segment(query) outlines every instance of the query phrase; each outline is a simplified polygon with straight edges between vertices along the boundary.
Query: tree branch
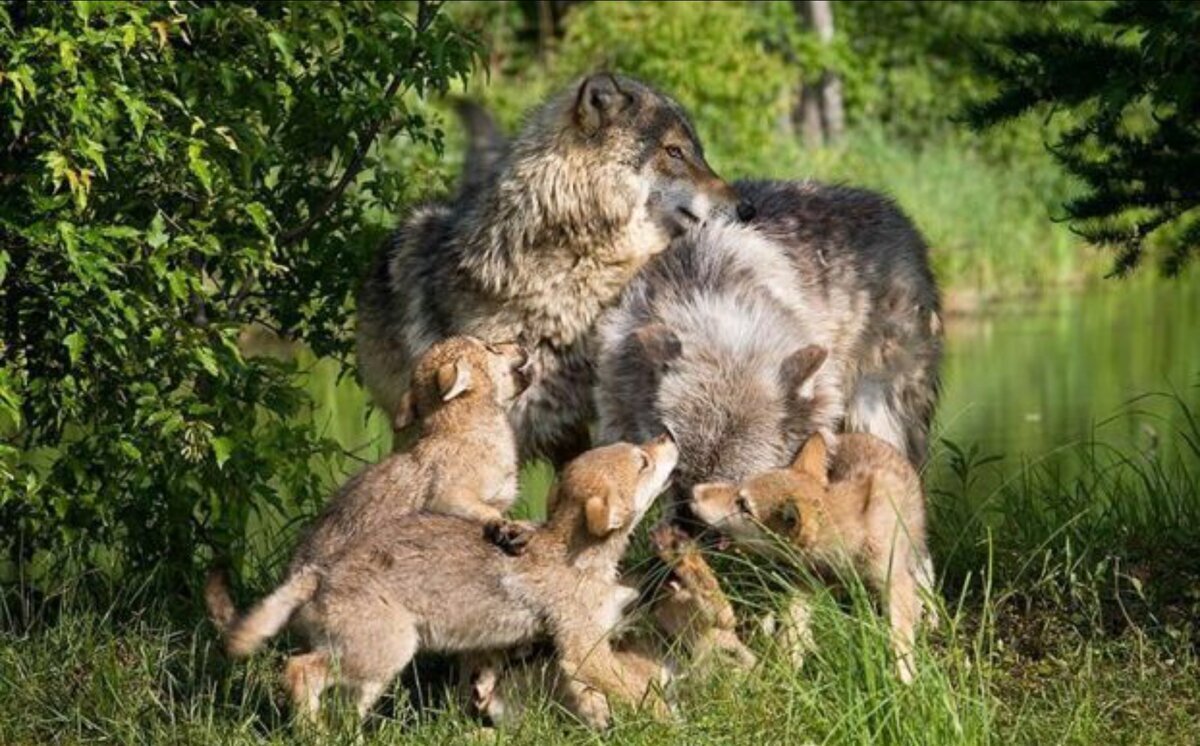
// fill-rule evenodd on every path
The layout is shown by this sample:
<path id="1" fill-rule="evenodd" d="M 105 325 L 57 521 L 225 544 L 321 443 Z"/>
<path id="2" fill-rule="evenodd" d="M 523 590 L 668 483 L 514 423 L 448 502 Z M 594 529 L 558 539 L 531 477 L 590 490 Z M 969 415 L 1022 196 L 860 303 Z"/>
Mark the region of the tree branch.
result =
<path id="1" fill-rule="evenodd" d="M 278 242 L 279 247 L 290 246 L 302 240 L 327 213 L 340 198 L 345 190 L 362 169 L 367 152 L 374 141 L 387 117 L 380 115 L 361 134 L 354 154 L 341 178 L 321 203 L 304 222 L 280 235 Z M 400 89 L 404 72 L 414 67 L 423 51 L 420 41 L 421 35 L 426 32 L 437 14 L 440 4 L 424 0 L 419 0 L 416 25 L 414 31 L 414 44 L 402 68 L 394 73 L 383 95 L 384 100 L 392 99 Z"/>

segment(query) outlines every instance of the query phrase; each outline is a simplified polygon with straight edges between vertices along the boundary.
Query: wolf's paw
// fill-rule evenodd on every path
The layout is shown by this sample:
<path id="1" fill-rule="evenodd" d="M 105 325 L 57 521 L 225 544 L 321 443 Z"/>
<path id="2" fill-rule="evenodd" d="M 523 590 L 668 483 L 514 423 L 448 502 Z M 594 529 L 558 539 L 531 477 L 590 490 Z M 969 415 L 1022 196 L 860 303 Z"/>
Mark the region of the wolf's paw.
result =
<path id="1" fill-rule="evenodd" d="M 530 539 L 537 527 L 536 524 L 526 521 L 516 521 L 506 520 L 492 522 L 485 525 L 484 534 L 488 541 L 497 546 L 510 555 L 517 556 L 523 553 Z"/>

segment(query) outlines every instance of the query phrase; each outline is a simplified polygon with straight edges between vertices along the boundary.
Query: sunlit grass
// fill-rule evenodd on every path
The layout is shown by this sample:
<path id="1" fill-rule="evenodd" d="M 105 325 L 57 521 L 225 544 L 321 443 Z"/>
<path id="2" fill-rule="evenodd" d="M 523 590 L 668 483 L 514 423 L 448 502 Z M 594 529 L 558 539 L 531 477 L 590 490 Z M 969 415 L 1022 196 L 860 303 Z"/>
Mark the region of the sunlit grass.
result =
<path id="1" fill-rule="evenodd" d="M 964 449 L 944 449 L 959 477 L 931 490 L 931 544 L 939 571 L 941 628 L 920 636 L 917 682 L 905 688 L 895 678 L 884 623 L 863 593 L 817 593 L 814 620 L 817 648 L 797 671 L 752 624 L 760 613 L 782 604 L 789 573 L 733 554 L 719 562 L 745 622 L 745 637 L 761 656 L 759 668 L 747 674 L 720 672 L 710 678 L 686 677 L 679 688 L 680 718 L 664 725 L 627 712 L 607 737 L 621 743 L 1187 743 L 1200 712 L 1194 693 L 1200 684 L 1195 620 L 1200 609 L 1200 569 L 1195 542 L 1200 533 L 1200 432 L 1195 411 L 1178 399 L 1183 425 L 1173 434 L 1184 446 L 1180 458 L 1127 454 L 1090 443 L 1069 450 L 1080 467 L 1070 476 L 1032 464 L 1015 469 L 991 500 L 959 492 L 983 466 Z M 245 664 L 230 664 L 220 655 L 212 632 L 197 613 L 166 609 L 152 587 L 109 589 L 112 602 L 99 608 L 84 576 L 45 596 L 9 591 L 0 610 L 0 743 L 108 741 L 122 743 L 200 742 L 217 744 L 351 742 L 357 730 L 345 721 L 318 739 L 292 726 L 276 677 L 287 639 Z M 455 743 L 479 736 L 477 724 L 436 696 L 432 707 L 415 710 L 410 690 L 400 683 L 366 730 L 371 743 Z M 498 738 L 511 743 L 592 743 L 597 739 L 547 704 Z M 525 473 L 527 492 L 544 490 L 550 473 L 540 466 Z M 251 581 L 260 589 L 271 581 L 269 573 Z M 646 552 L 638 546 L 631 563 Z"/>

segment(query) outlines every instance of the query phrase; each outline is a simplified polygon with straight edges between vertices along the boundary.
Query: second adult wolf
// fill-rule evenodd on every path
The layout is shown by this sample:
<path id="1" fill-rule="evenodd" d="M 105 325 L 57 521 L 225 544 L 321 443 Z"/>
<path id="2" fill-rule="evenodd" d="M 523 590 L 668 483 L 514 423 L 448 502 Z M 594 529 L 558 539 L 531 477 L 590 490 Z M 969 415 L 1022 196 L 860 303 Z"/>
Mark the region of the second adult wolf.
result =
<path id="1" fill-rule="evenodd" d="M 677 483 L 686 488 L 700 481 L 736 481 L 788 462 L 814 431 L 832 435 L 842 429 L 869 432 L 892 444 L 917 465 L 924 459 L 937 394 L 941 343 L 939 298 L 922 237 L 893 202 L 869 191 L 807 182 L 739 182 L 740 194 L 754 202 L 759 214 L 751 225 L 729 223 L 695 227 L 646 267 L 602 323 L 597 398 L 604 439 L 639 438 L 668 428 L 680 443 L 681 461 Z"/>
<path id="2" fill-rule="evenodd" d="M 707 164 L 700 142 L 682 107 L 665 95 L 629 78 L 599 73 L 558 94 L 533 114 L 517 138 L 480 162 L 469 166 L 457 199 L 417 209 L 375 259 L 358 298 L 358 355 L 361 374 L 375 401 L 390 414 L 397 411 L 411 363 L 428 345 L 450 334 L 469 334 L 491 341 L 521 339 L 531 351 L 530 386 L 512 408 L 522 456 L 540 453 L 560 461 L 584 449 L 591 412 L 592 355 L 588 341 L 594 322 L 642 266 L 686 226 L 715 215 L 750 217 L 752 211 Z"/>

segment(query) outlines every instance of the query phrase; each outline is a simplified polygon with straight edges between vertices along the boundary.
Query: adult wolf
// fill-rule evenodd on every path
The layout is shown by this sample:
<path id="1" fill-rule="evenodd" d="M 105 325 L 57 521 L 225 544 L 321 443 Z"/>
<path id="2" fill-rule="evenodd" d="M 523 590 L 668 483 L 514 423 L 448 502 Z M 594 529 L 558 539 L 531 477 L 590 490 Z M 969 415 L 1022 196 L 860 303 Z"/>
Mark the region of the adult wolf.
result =
<path id="1" fill-rule="evenodd" d="M 358 298 L 358 354 L 360 371 L 376 402 L 389 413 L 396 412 L 411 363 L 430 343 L 452 334 L 468 334 L 494 342 L 520 339 L 531 352 L 529 387 L 512 408 L 522 456 L 541 454 L 560 462 L 584 449 L 588 440 L 594 360 L 590 339 L 594 321 L 649 259 L 666 248 L 671 238 L 689 225 L 716 215 L 749 219 L 753 210 L 707 164 L 698 138 L 683 109 L 669 97 L 631 79 L 600 72 L 572 86 L 536 111 L 512 143 L 489 150 L 499 158 L 481 174 L 469 172 L 456 200 L 418 208 L 376 257 Z"/>
<path id="2" fill-rule="evenodd" d="M 814 432 L 864 431 L 886 440 L 918 466 L 925 458 L 929 428 L 937 397 L 941 339 L 939 295 L 928 265 L 926 242 L 892 201 L 866 190 L 806 182 L 748 181 L 734 185 L 759 211 L 752 225 L 716 224 L 695 227 L 644 269 L 600 325 L 597 400 L 604 440 L 636 438 L 668 428 L 676 438 L 681 454 L 676 483 L 684 490 L 701 481 L 738 481 L 790 462 L 802 443 Z"/>

